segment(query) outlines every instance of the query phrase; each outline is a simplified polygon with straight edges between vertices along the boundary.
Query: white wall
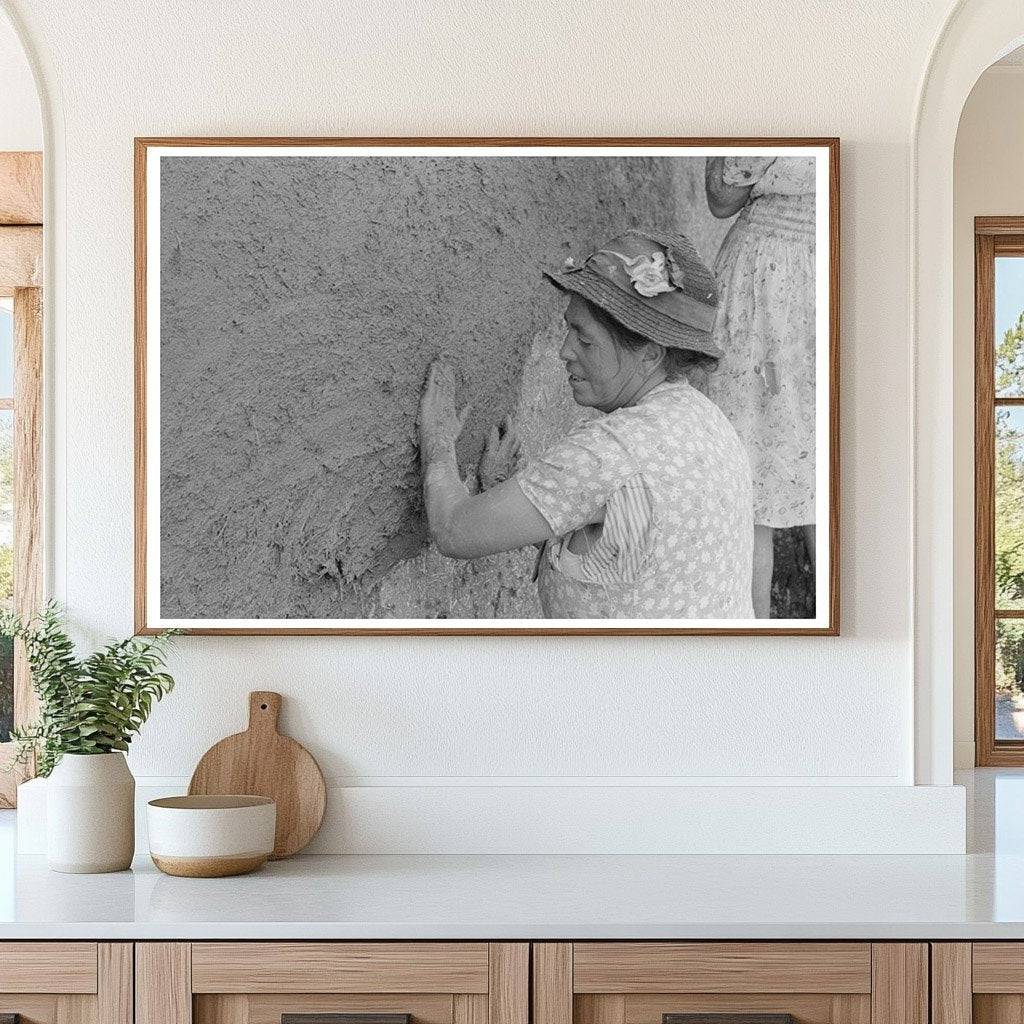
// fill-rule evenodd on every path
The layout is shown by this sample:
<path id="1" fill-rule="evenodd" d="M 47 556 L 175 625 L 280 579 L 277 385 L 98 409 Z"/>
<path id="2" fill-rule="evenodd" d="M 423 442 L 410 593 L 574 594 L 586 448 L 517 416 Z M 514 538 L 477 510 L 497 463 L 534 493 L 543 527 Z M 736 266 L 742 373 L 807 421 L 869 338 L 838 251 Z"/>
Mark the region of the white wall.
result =
<path id="1" fill-rule="evenodd" d="M 955 574 L 958 584 L 954 591 L 955 634 L 954 639 L 954 736 L 957 767 L 968 767 L 974 764 L 974 513 L 974 217 L 989 215 L 1024 215 L 1024 64 L 991 67 L 978 81 L 965 106 L 957 135 L 954 168 L 954 212 L 955 334 L 954 338 L 955 466 Z"/>
<path id="2" fill-rule="evenodd" d="M 132 137 L 138 135 L 555 134 L 838 135 L 843 139 L 842 638 L 494 639 L 193 638 L 180 641 L 173 667 L 180 685 L 133 749 L 132 766 L 141 776 L 181 778 L 211 741 L 240 725 L 247 690 L 274 687 L 287 695 L 286 727 L 309 745 L 334 783 L 374 787 L 486 785 L 620 782 L 746 785 L 907 785 L 913 781 L 913 681 L 911 634 L 911 383 L 908 160 L 915 93 L 947 5 L 945 0 L 876 4 L 763 1 L 741 7 L 719 0 L 697 13 L 688 5 L 582 0 L 572 4 L 324 3 L 302 0 L 142 6 L 122 0 L 84 7 L 45 0 L 2 0 L 22 27 L 41 70 L 54 119 L 50 158 L 51 542 L 52 588 L 86 636 L 125 634 L 132 629 Z"/>

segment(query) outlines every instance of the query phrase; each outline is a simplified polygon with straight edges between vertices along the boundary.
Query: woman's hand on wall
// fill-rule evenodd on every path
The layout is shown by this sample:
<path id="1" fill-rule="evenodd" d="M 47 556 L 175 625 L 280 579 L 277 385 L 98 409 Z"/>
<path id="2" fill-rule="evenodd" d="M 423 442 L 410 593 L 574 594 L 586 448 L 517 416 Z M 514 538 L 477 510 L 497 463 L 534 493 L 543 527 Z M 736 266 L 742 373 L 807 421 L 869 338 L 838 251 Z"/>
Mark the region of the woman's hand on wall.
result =
<path id="1" fill-rule="evenodd" d="M 455 376 L 451 366 L 441 359 L 436 359 L 430 366 L 420 404 L 417 424 L 421 462 L 424 467 L 440 459 L 450 458 L 454 460 L 456 441 L 462 432 L 471 409 L 469 404 L 458 414 L 455 405 Z"/>
<path id="2" fill-rule="evenodd" d="M 481 489 L 487 490 L 509 479 L 515 470 L 520 450 L 520 444 L 511 415 L 507 415 L 500 425 L 493 426 L 486 441 L 477 470 Z"/>
<path id="3" fill-rule="evenodd" d="M 455 376 L 450 366 L 438 359 L 430 367 L 420 404 L 418 426 L 424 486 L 424 501 L 430 535 L 438 550 L 448 557 L 468 559 L 520 548 L 555 538 L 551 527 L 513 479 L 500 482 L 480 494 L 470 495 L 459 475 L 455 455 L 455 442 L 462 430 L 469 411 L 468 407 L 458 414 L 455 405 Z M 509 418 L 501 428 L 493 431 L 485 449 L 489 473 L 513 462 L 519 447 Z"/>

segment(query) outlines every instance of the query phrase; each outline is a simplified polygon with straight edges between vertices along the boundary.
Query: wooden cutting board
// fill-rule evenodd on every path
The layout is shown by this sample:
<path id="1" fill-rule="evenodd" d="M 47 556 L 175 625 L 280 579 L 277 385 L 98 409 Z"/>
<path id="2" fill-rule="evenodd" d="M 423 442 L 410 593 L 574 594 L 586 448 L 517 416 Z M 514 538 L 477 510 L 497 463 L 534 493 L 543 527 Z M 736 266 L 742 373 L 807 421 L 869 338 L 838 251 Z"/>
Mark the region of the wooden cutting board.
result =
<path id="1" fill-rule="evenodd" d="M 249 723 L 246 731 L 229 736 L 215 744 L 200 760 L 193 774 L 188 791 L 190 795 L 237 794 L 262 796 L 274 799 L 277 805 L 277 818 L 273 860 L 293 855 L 305 847 L 318 832 L 325 812 L 326 792 L 323 776 L 315 759 L 296 741 L 278 732 L 278 721 L 282 703 L 281 694 L 259 690 L 249 694 Z"/>

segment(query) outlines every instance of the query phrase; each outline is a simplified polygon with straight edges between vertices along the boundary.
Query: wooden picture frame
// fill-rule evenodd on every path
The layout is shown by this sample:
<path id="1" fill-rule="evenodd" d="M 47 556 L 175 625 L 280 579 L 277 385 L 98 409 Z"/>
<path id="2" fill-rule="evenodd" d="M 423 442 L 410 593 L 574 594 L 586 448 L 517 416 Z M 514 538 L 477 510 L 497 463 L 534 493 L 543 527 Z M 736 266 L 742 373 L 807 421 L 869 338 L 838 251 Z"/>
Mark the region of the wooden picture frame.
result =
<path id="1" fill-rule="evenodd" d="M 692 138 L 670 137 L 619 138 L 395 137 L 312 138 L 270 137 L 234 138 L 144 137 L 135 139 L 135 616 L 137 633 L 150 634 L 172 625 L 200 635 L 341 635 L 364 636 L 417 635 L 530 636 L 623 635 L 838 636 L 840 605 L 839 333 L 840 202 L 839 140 L 835 138 Z M 818 244 L 817 380 L 816 407 L 818 465 L 827 465 L 825 477 L 817 476 L 817 548 L 826 550 L 815 575 L 814 619 L 741 619 L 702 625 L 700 620 L 617 620 L 587 622 L 475 618 L 471 620 L 377 618 L 334 620 L 255 618 L 177 617 L 161 614 L 161 581 L 152 567 L 159 562 L 159 535 L 153 508 L 159 501 L 150 470 L 160 443 L 153 414 L 154 381 L 159 380 L 160 343 L 152 341 L 160 269 L 152 255 L 161 251 L 153 227 L 159 215 L 159 160 L 169 156 L 209 156 L 272 150 L 277 154 L 298 155 L 297 150 L 336 151 L 340 157 L 363 151 L 401 155 L 420 149 L 454 155 L 469 150 L 480 154 L 521 152 L 531 157 L 562 153 L 588 155 L 584 150 L 615 155 L 652 154 L 702 157 L 712 151 L 724 155 L 772 151 L 814 156 L 818 170 L 817 237 L 826 239 L 826 253 Z"/>

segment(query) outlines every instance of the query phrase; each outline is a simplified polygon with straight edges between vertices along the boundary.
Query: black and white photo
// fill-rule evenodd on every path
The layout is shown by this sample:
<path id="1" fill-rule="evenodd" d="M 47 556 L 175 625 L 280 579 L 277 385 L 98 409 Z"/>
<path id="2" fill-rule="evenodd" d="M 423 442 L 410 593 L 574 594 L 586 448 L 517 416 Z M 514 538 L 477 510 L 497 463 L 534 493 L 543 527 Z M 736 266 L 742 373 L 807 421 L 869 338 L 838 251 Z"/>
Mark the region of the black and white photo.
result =
<path id="1" fill-rule="evenodd" d="M 836 411 L 837 143 L 833 140 L 711 142 L 662 140 L 358 140 L 150 140 L 137 141 L 137 518 L 137 608 L 140 630 L 367 632 L 835 633 L 838 627 Z"/>

